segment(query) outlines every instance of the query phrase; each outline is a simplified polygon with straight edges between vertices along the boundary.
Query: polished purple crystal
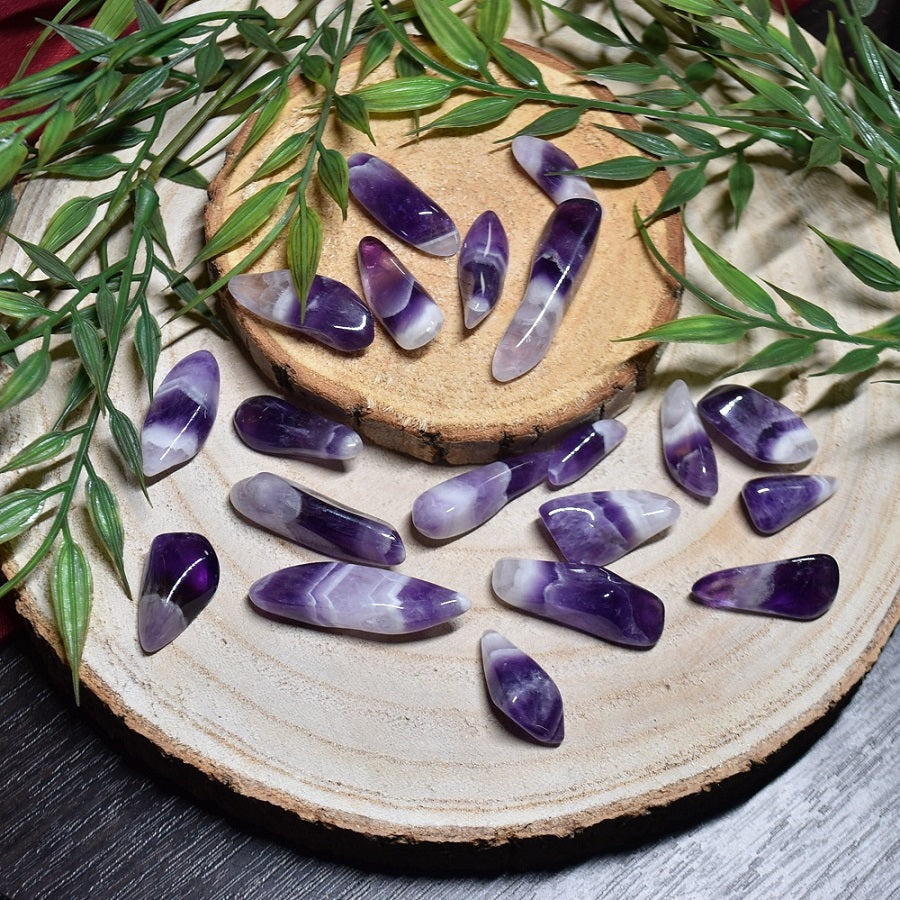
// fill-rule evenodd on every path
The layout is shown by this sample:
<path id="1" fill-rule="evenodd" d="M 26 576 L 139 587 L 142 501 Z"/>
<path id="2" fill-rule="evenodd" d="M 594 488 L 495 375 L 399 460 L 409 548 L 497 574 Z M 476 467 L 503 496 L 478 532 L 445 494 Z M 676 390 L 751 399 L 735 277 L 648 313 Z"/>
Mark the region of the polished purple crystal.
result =
<path id="1" fill-rule="evenodd" d="M 144 570 L 138 609 L 138 635 L 143 650 L 148 653 L 156 652 L 180 635 L 207 605 L 218 587 L 220 571 L 218 558 L 208 539 L 202 535 L 190 532 L 160 534 L 153 539 Z"/>
<path id="2" fill-rule="evenodd" d="M 305 312 L 301 311 L 301 305 L 290 271 L 283 269 L 264 273 L 236 275 L 230 279 L 228 287 L 233 298 L 243 307 L 266 321 L 303 335 L 331 348 L 344 352 L 359 351 L 370 345 L 374 337 L 374 320 L 372 314 L 359 296 L 342 282 L 318 275 L 314 277 L 307 298 Z"/>
<path id="3" fill-rule="evenodd" d="M 798 474 L 787 474 L 761 477 L 749 480 L 742 489 L 742 496 L 746 511 L 755 528 L 763 534 L 772 534 L 792 523 L 832 496 L 837 486 L 837 480 L 830 476 Z"/>
<path id="4" fill-rule="evenodd" d="M 398 345 L 405 350 L 415 350 L 425 345 L 437 335 L 443 323 L 443 313 L 428 293 L 396 256 L 377 238 L 368 235 L 360 240 L 358 248 L 358 263 L 365 296 L 375 315 Z"/>
<path id="5" fill-rule="evenodd" d="M 511 558 L 504 558 L 495 563 L 492 576 L 492 588 L 501 600 L 519 609 L 585 632 L 616 644 L 648 649 L 657 643 L 663 631 L 665 612 L 663 603 L 656 595 L 600 566 Z"/>
<path id="6" fill-rule="evenodd" d="M 523 734 L 540 743 L 555 746 L 559 745 L 564 737 L 564 718 L 562 697 L 554 681 L 537 662 L 496 631 L 486 631 L 481 638 L 482 667 L 489 696 L 496 709 Z"/>
<path id="7" fill-rule="evenodd" d="M 217 413 L 220 382 L 219 368 L 214 356 L 208 350 L 200 350 L 187 355 L 171 369 L 157 389 L 143 424 L 141 439 L 144 475 L 154 477 L 192 459 L 200 450 L 208 437 Z"/>
<path id="8" fill-rule="evenodd" d="M 695 496 L 706 498 L 714 496 L 718 488 L 718 475 L 716 459 L 712 445 L 690 396 L 689 390 L 684 380 L 676 379 L 668 387 L 663 397 L 660 411 L 663 453 L 667 468 L 674 481 Z"/>
<path id="9" fill-rule="evenodd" d="M 360 436 L 350 428 L 324 417 L 300 408 L 277 396 L 261 395 L 248 398 L 239 405 L 234 415 L 234 422 L 237 433 L 249 447 L 267 454 L 309 460 L 347 460 L 355 457 L 361 452 L 363 445 Z"/>
<path id="10" fill-rule="evenodd" d="M 425 252 L 437 256 L 452 256 L 458 251 L 460 244 L 459 232 L 449 215 L 408 178 L 384 160 L 367 153 L 361 152 L 348 157 L 350 193 L 371 216 L 387 230 L 400 239 Z"/>
<path id="11" fill-rule="evenodd" d="M 405 548 L 399 533 L 388 523 L 345 506 L 274 474 L 263 472 L 239 482 L 232 487 L 230 498 L 235 509 L 254 524 L 317 552 L 341 559 L 384 566 L 397 565 L 405 560 Z"/>
<path id="12" fill-rule="evenodd" d="M 830 608 L 837 594 L 839 583 L 839 571 L 837 561 L 825 553 L 721 570 L 704 576 L 691 587 L 694 598 L 703 605 L 719 609 L 737 610 L 793 619 L 810 620 L 819 617 Z"/>
<path id="13" fill-rule="evenodd" d="M 446 539 L 460 535 L 486 522 L 512 500 L 539 484 L 546 478 L 550 453 L 532 453 L 489 463 L 446 480 L 420 494 L 413 503 L 412 521 L 418 531 L 425 536 L 434 539 Z"/>
<path id="14" fill-rule="evenodd" d="M 480 323 L 495 306 L 502 292 L 509 261 L 509 245 L 506 233 L 496 212 L 489 210 L 478 216 L 472 224 L 463 242 L 458 263 L 458 276 L 466 328 L 472 329 Z"/>
<path id="15" fill-rule="evenodd" d="M 531 135 L 520 135 L 512 140 L 512 151 L 516 160 L 529 176 L 557 203 L 574 198 L 596 200 L 596 196 L 586 179 L 578 175 L 550 174 L 574 170 L 579 167 L 570 156 L 551 142 Z"/>
<path id="16" fill-rule="evenodd" d="M 698 402 L 698 411 L 704 422 L 713 428 L 746 455 L 762 463 L 797 464 L 809 461 L 816 453 L 818 445 L 814 436 L 798 415 L 782 404 L 755 389 L 734 384 L 713 388 Z"/>
<path id="17" fill-rule="evenodd" d="M 673 500 L 656 493 L 640 490 L 618 490 L 577 494 L 551 499 L 540 506 L 540 516 L 563 556 L 569 562 L 603 566 L 619 558 L 673 524 L 679 516 L 679 507 Z"/>
<path id="18" fill-rule="evenodd" d="M 622 442 L 626 434 L 627 428 L 616 419 L 601 419 L 596 421 L 576 426 L 563 439 L 554 453 L 548 469 L 548 481 L 551 486 L 558 487 L 570 484 L 582 477 Z"/>
<path id="19" fill-rule="evenodd" d="M 506 382 L 522 375 L 532 369 L 544 358 L 577 289 L 594 249 L 602 216 L 601 205 L 594 200 L 575 198 L 563 202 L 556 207 L 543 230 L 533 261 L 526 292 L 495 352 L 492 365 L 493 376 L 499 381 Z"/>
<path id="20" fill-rule="evenodd" d="M 257 580 L 250 588 L 249 597 L 254 606 L 265 612 L 306 624 L 328 628 L 352 630 L 375 634 L 408 634 L 422 631 L 461 615 L 471 607 L 469 599 L 459 593 L 426 581 L 389 570 L 342 562 L 315 562 L 282 569 Z"/>

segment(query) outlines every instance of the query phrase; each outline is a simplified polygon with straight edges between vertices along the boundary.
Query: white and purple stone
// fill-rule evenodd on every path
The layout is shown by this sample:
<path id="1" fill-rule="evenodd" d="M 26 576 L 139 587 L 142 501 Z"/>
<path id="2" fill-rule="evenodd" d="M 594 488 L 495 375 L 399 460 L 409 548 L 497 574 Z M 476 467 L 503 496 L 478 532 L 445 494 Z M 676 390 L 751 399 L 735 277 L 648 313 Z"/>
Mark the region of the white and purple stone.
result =
<path id="1" fill-rule="evenodd" d="M 491 312 L 501 295 L 509 261 L 509 245 L 507 235 L 497 214 L 491 209 L 480 214 L 472 224 L 463 242 L 458 262 L 458 277 L 463 308 L 465 328 L 473 329 Z"/>
<path id="2" fill-rule="evenodd" d="M 665 619 L 664 604 L 658 596 L 600 566 L 504 557 L 495 563 L 492 575 L 492 588 L 499 598 L 511 606 L 619 645 L 637 648 L 650 648 L 657 643 L 662 633 Z"/>
<path id="3" fill-rule="evenodd" d="M 234 484 L 230 493 L 231 503 L 238 512 L 252 523 L 319 553 L 340 559 L 382 566 L 392 566 L 402 563 L 405 558 L 405 547 L 397 530 L 388 523 L 343 505 L 272 473 L 263 472 Z"/>
<path id="4" fill-rule="evenodd" d="M 546 477 L 550 453 L 543 452 L 523 455 L 493 462 L 452 477 L 420 494 L 413 503 L 412 520 L 417 530 L 426 537 L 439 540 L 455 537 L 476 528 L 498 513 L 507 503 L 541 483 Z"/>
<path id="5" fill-rule="evenodd" d="M 593 422 L 577 426 L 565 436 L 553 454 L 548 470 L 548 481 L 551 486 L 560 487 L 573 483 L 589 471 L 622 442 L 627 432 L 626 427 L 616 419 L 601 419 Z"/>
<path id="6" fill-rule="evenodd" d="M 839 569 L 836 560 L 827 554 L 814 554 L 806 556 L 726 569 L 711 573 L 698 580 L 692 587 L 693 597 L 703 605 L 719 609 L 735 610 L 801 620 L 811 620 L 823 615 L 832 605 L 839 587 Z"/>
<path id="7" fill-rule="evenodd" d="M 798 415 L 779 402 L 752 388 L 729 383 L 712 389 L 697 404 L 698 411 L 704 422 L 751 459 L 768 464 L 799 464 L 811 460 L 818 448 L 816 438 Z"/>
<path id="8" fill-rule="evenodd" d="M 153 539 L 145 566 L 138 606 L 138 635 L 143 651 L 153 653 L 170 643 L 187 628 L 209 603 L 219 584 L 220 568 L 216 553 L 206 537 L 193 532 L 162 533 Z"/>
<path id="9" fill-rule="evenodd" d="M 582 198 L 596 201 L 596 196 L 587 180 L 579 175 L 551 174 L 575 170 L 579 167 L 570 156 L 551 142 L 531 135 L 521 135 L 513 139 L 511 146 L 514 158 L 525 171 L 554 202 L 559 203 L 572 198 Z"/>
<path id="10" fill-rule="evenodd" d="M 578 287 L 594 250 L 602 216 L 601 205 L 594 200 L 575 198 L 563 202 L 556 207 L 543 230 L 533 262 L 525 294 L 494 354 L 492 368 L 493 377 L 503 383 L 529 372 L 544 358 Z"/>
<path id="11" fill-rule="evenodd" d="M 404 350 L 416 350 L 431 341 L 441 329 L 443 322 L 443 313 L 421 284 L 389 249 L 377 237 L 367 236 L 361 239 L 358 246 L 358 263 L 365 297 L 375 315 L 398 345 Z"/>
<path id="12" fill-rule="evenodd" d="M 307 460 L 349 460 L 359 455 L 363 446 L 362 439 L 355 431 L 335 421 L 300 408 L 277 396 L 260 395 L 246 399 L 238 406 L 233 418 L 236 431 L 246 445 L 265 454 Z"/>
<path id="13" fill-rule="evenodd" d="M 542 504 L 539 510 L 542 521 L 565 559 L 571 563 L 587 564 L 603 566 L 619 558 L 671 526 L 678 518 L 680 510 L 677 504 L 669 498 L 653 492 L 640 490 L 618 490 L 581 493 L 552 499 Z"/>
<path id="14" fill-rule="evenodd" d="M 689 493 L 702 498 L 712 498 L 718 490 L 718 471 L 713 447 L 690 396 L 689 389 L 683 380 L 677 379 L 669 385 L 663 396 L 660 413 L 663 453 L 666 466 L 673 480 Z"/>
<path id="15" fill-rule="evenodd" d="M 343 562 L 314 562 L 281 569 L 258 580 L 250 587 L 249 596 L 253 605 L 263 612 L 305 624 L 332 629 L 344 629 L 379 635 L 399 635 L 421 632 L 460 616 L 472 606 L 470 600 L 460 593 L 398 572 Z"/>
<path id="16" fill-rule="evenodd" d="M 354 198 L 375 220 L 396 237 L 426 253 L 440 257 L 453 256 L 460 248 L 460 238 L 458 229 L 448 214 L 407 177 L 384 160 L 361 151 L 350 156 L 347 161 L 349 172 L 349 189 Z"/>
<path id="17" fill-rule="evenodd" d="M 774 534 L 789 525 L 831 497 L 837 488 L 837 479 L 830 476 L 799 474 L 785 474 L 759 477 L 746 482 L 741 492 L 744 505 L 753 526 L 762 534 Z"/>
<path id="18" fill-rule="evenodd" d="M 208 437 L 217 414 L 220 384 L 219 367 L 213 354 L 206 350 L 199 350 L 183 358 L 170 370 L 157 389 L 143 424 L 141 439 L 143 474 L 148 477 L 155 477 L 189 461 L 199 452 Z"/>
<path id="19" fill-rule="evenodd" d="M 496 631 L 486 631 L 481 638 L 482 665 L 488 694 L 495 708 L 520 733 L 537 742 L 557 747 L 564 739 L 564 714 L 561 694 L 551 676 L 532 658 Z"/>
<path id="20" fill-rule="evenodd" d="M 307 298 L 305 312 L 301 317 L 301 305 L 290 271 L 282 269 L 264 273 L 237 275 L 231 278 L 228 285 L 231 295 L 239 305 L 266 321 L 309 338 L 341 352 L 355 352 L 368 347 L 374 339 L 374 320 L 371 312 L 359 296 L 342 282 L 317 275 L 313 279 Z"/>

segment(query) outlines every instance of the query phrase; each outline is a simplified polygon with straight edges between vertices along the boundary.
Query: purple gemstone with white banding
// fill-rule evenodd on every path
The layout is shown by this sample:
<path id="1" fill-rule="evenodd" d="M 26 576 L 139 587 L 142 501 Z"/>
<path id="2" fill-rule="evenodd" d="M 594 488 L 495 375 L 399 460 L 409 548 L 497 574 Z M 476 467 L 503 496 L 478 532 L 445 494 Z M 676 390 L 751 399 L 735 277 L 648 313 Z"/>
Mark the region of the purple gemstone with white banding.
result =
<path id="1" fill-rule="evenodd" d="M 667 468 L 674 481 L 694 496 L 706 498 L 714 496 L 718 488 L 718 478 L 717 465 L 713 447 L 690 396 L 686 383 L 678 378 L 670 384 L 663 397 L 660 411 L 663 453 Z"/>
<path id="2" fill-rule="evenodd" d="M 548 471 L 548 483 L 556 488 L 573 483 L 584 475 L 622 442 L 628 429 L 616 419 L 602 419 L 594 422 L 577 426 L 566 435 L 553 455 Z"/>
<path id="3" fill-rule="evenodd" d="M 471 329 L 480 323 L 495 306 L 502 292 L 509 261 L 509 245 L 506 233 L 499 218 L 495 212 L 488 210 L 476 218 L 466 235 L 462 245 L 458 262 L 458 277 L 466 327 Z"/>
<path id="4" fill-rule="evenodd" d="M 749 480 L 743 487 L 741 492 L 745 508 L 754 527 L 763 534 L 774 534 L 797 520 L 833 495 L 837 486 L 837 480 L 830 476 L 798 474 L 766 476 Z"/>
<path id="5" fill-rule="evenodd" d="M 525 171 L 554 202 L 559 203 L 572 198 L 582 198 L 596 201 L 596 195 L 585 178 L 579 175 L 551 174 L 575 170 L 579 167 L 570 156 L 551 142 L 531 135 L 521 135 L 513 139 L 511 144 L 512 152 L 516 160 Z"/>

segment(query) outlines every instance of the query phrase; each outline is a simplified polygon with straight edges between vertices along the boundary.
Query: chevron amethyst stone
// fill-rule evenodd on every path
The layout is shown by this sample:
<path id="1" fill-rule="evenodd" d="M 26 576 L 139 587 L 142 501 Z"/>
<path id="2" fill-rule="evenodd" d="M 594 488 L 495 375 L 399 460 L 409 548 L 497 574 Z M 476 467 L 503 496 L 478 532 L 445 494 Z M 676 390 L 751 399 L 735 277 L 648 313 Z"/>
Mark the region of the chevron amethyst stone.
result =
<path id="1" fill-rule="evenodd" d="M 623 441 L 627 431 L 626 427 L 616 419 L 601 419 L 573 429 L 565 436 L 554 453 L 548 469 L 548 483 L 556 488 L 567 485 L 579 479 L 597 464 Z"/>
<path id="2" fill-rule="evenodd" d="M 458 617 L 470 608 L 472 602 L 462 594 L 423 580 L 392 571 L 344 562 L 314 562 L 281 569 L 258 580 L 249 589 L 251 603 L 259 610 L 297 622 L 332 629 L 345 629 L 374 634 L 408 634 L 420 632 Z"/>
<path id="3" fill-rule="evenodd" d="M 305 313 L 301 316 L 301 305 L 290 271 L 283 269 L 259 274 L 243 274 L 232 277 L 228 283 L 229 292 L 239 305 L 266 321 L 314 340 L 341 352 L 352 352 L 364 349 L 372 343 L 374 336 L 374 320 L 372 314 L 357 294 L 341 282 L 318 275 L 314 277 L 307 299 Z"/>
<path id="4" fill-rule="evenodd" d="M 533 262 L 525 294 L 495 352 L 492 365 L 493 377 L 499 381 L 506 382 L 524 374 L 533 368 L 544 358 L 570 304 L 594 250 L 602 216 L 601 205 L 594 200 L 575 198 L 563 202 L 556 207 L 543 230 Z"/>
<path id="5" fill-rule="evenodd" d="M 429 254 L 442 257 L 454 255 L 459 250 L 460 240 L 456 225 L 445 211 L 408 178 L 388 163 L 370 154 L 360 152 L 348 157 L 350 193 L 373 218 L 396 237 Z"/>
<path id="6" fill-rule="evenodd" d="M 167 374 L 157 389 L 144 421 L 141 436 L 143 474 L 148 477 L 157 476 L 189 461 L 199 452 L 209 435 L 217 413 L 220 383 L 219 367 L 214 356 L 208 350 L 199 350 L 183 358 Z"/>
<path id="7" fill-rule="evenodd" d="M 238 512 L 252 523 L 317 552 L 340 559 L 383 566 L 397 565 L 405 560 L 405 548 L 399 533 L 388 523 L 347 507 L 274 474 L 263 472 L 234 484 L 230 493 L 231 503 Z"/>
<path id="8" fill-rule="evenodd" d="M 816 453 L 818 445 L 815 437 L 799 416 L 782 404 L 752 388 L 731 384 L 712 389 L 698 402 L 698 411 L 704 422 L 716 430 L 728 441 L 749 457 L 762 463 L 785 464 L 797 464 L 809 461 Z"/>
<path id="9" fill-rule="evenodd" d="M 492 588 L 500 599 L 514 607 L 620 645 L 638 648 L 649 648 L 657 643 L 663 631 L 665 612 L 663 602 L 656 595 L 600 566 L 511 558 L 504 558 L 495 563 L 492 576 Z"/>
<path id="10" fill-rule="evenodd" d="M 832 496 L 837 486 L 836 478 L 829 476 L 798 474 L 766 476 L 749 480 L 742 489 L 742 499 L 749 518 L 756 529 L 763 534 L 774 534 L 801 517 Z"/>
<path id="11" fill-rule="evenodd" d="M 425 345 L 436 336 L 443 324 L 443 313 L 428 293 L 392 252 L 378 238 L 367 236 L 361 239 L 358 246 L 358 263 L 365 296 L 375 315 L 398 345 L 404 350 L 415 350 Z"/>
<path id="12" fill-rule="evenodd" d="M 463 242 L 458 262 L 458 278 L 466 328 L 472 329 L 478 325 L 495 306 L 501 294 L 509 262 L 509 245 L 507 235 L 497 214 L 491 209 L 478 216 L 472 224 Z"/>
<path id="13" fill-rule="evenodd" d="M 486 522 L 512 500 L 536 486 L 546 478 L 550 453 L 532 453 L 490 463 L 452 477 L 420 494 L 413 503 L 412 522 L 421 535 L 438 540 L 452 538 L 469 531 Z"/>
<path id="14" fill-rule="evenodd" d="M 576 494 L 552 499 L 541 505 L 539 512 L 544 524 L 567 562 L 603 566 L 619 558 L 672 525 L 677 520 L 680 510 L 675 501 L 656 493 L 640 490 L 618 490 Z"/>
<path id="15" fill-rule="evenodd" d="M 562 697 L 554 681 L 537 662 L 496 631 L 486 631 L 481 638 L 482 664 L 487 690 L 494 707 L 519 732 L 535 741 L 552 746 L 558 746 L 564 738 L 564 717 Z"/>
<path id="16" fill-rule="evenodd" d="M 554 202 L 559 203 L 571 198 L 582 198 L 596 201 L 596 195 L 586 179 L 579 175 L 553 174 L 578 169 L 577 165 L 571 157 L 557 146 L 546 140 L 530 135 L 521 135 L 513 139 L 511 144 L 512 152 L 516 160 L 525 171 Z"/>
<path id="17" fill-rule="evenodd" d="M 663 397 L 660 411 L 663 451 L 666 466 L 674 481 L 690 493 L 698 497 L 709 498 L 716 494 L 718 487 L 718 475 L 716 459 L 712 445 L 693 403 L 686 382 L 677 378 L 668 387 Z"/>
<path id="18" fill-rule="evenodd" d="M 837 594 L 839 583 L 839 569 L 836 560 L 826 553 L 806 556 L 721 570 L 707 575 L 697 581 L 692 588 L 693 597 L 703 605 L 719 609 L 737 610 L 793 619 L 810 620 L 819 617 L 830 608 Z"/>
<path id="19" fill-rule="evenodd" d="M 218 587 L 220 572 L 219 562 L 215 552 L 207 538 L 197 533 L 162 533 L 153 539 L 145 567 L 138 606 L 138 635 L 143 650 L 148 653 L 156 652 L 180 635 L 208 604 Z"/>

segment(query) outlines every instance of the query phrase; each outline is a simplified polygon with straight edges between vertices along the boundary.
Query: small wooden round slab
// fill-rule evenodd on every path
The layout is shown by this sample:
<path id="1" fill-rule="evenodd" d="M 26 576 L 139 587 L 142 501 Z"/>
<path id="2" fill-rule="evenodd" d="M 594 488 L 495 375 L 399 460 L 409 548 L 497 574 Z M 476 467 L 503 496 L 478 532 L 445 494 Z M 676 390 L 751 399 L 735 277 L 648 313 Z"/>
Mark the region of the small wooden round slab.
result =
<path id="1" fill-rule="evenodd" d="M 464 327 L 457 278 L 457 257 L 435 259 L 388 236 L 352 199 L 346 222 L 335 203 L 316 186 L 308 197 L 323 219 L 324 235 L 320 273 L 344 282 L 362 295 L 356 256 L 357 243 L 366 233 L 381 236 L 438 302 L 446 316 L 441 332 L 428 346 L 413 352 L 401 350 L 379 326 L 373 345 L 358 354 L 346 355 L 272 327 L 228 301 L 237 330 L 263 374 L 281 390 L 350 424 L 375 443 L 430 462 L 476 463 L 552 440 L 573 423 L 620 412 L 644 383 L 658 348 L 652 343 L 614 342 L 673 318 L 678 312 L 680 290 L 650 257 L 633 227 L 634 208 L 648 216 L 656 207 L 669 182 L 662 172 L 644 182 L 597 190 L 605 211 L 600 236 L 590 267 L 547 356 L 535 369 L 515 381 L 500 384 L 491 377 L 492 355 L 524 292 L 536 243 L 554 204 L 517 165 L 506 140 L 549 108 L 529 102 L 518 107 L 503 123 L 487 129 L 410 134 L 416 124 L 410 115 L 372 117 L 375 148 L 365 135 L 331 118 L 323 143 L 347 155 L 359 151 L 373 152 L 404 172 L 451 214 L 463 236 L 479 213 L 492 208 L 501 218 L 510 240 L 510 264 L 503 296 L 491 315 L 472 332 Z M 312 96 L 300 87 L 264 140 L 235 162 L 248 130 L 235 141 L 225 166 L 211 187 L 207 232 L 213 234 L 234 209 L 260 189 L 266 181 L 243 186 L 259 165 L 288 135 L 310 128 Z M 578 128 L 553 140 L 581 166 L 637 151 L 596 124 L 635 127 L 629 119 L 600 112 L 586 114 Z M 540 68 L 550 90 L 572 95 L 613 99 L 605 88 L 578 79 L 570 68 L 548 53 L 517 44 Z M 654 240 L 677 269 L 684 267 L 681 217 L 672 214 L 650 228 Z M 287 268 L 285 242 L 281 239 L 252 267 L 251 272 Z M 338 92 L 351 91 L 358 81 L 359 55 L 344 64 Z M 228 272 L 251 248 L 252 240 L 215 260 L 220 272 Z M 367 79 L 367 83 L 392 77 L 388 63 Z M 472 98 L 461 94 L 439 112 Z"/>

